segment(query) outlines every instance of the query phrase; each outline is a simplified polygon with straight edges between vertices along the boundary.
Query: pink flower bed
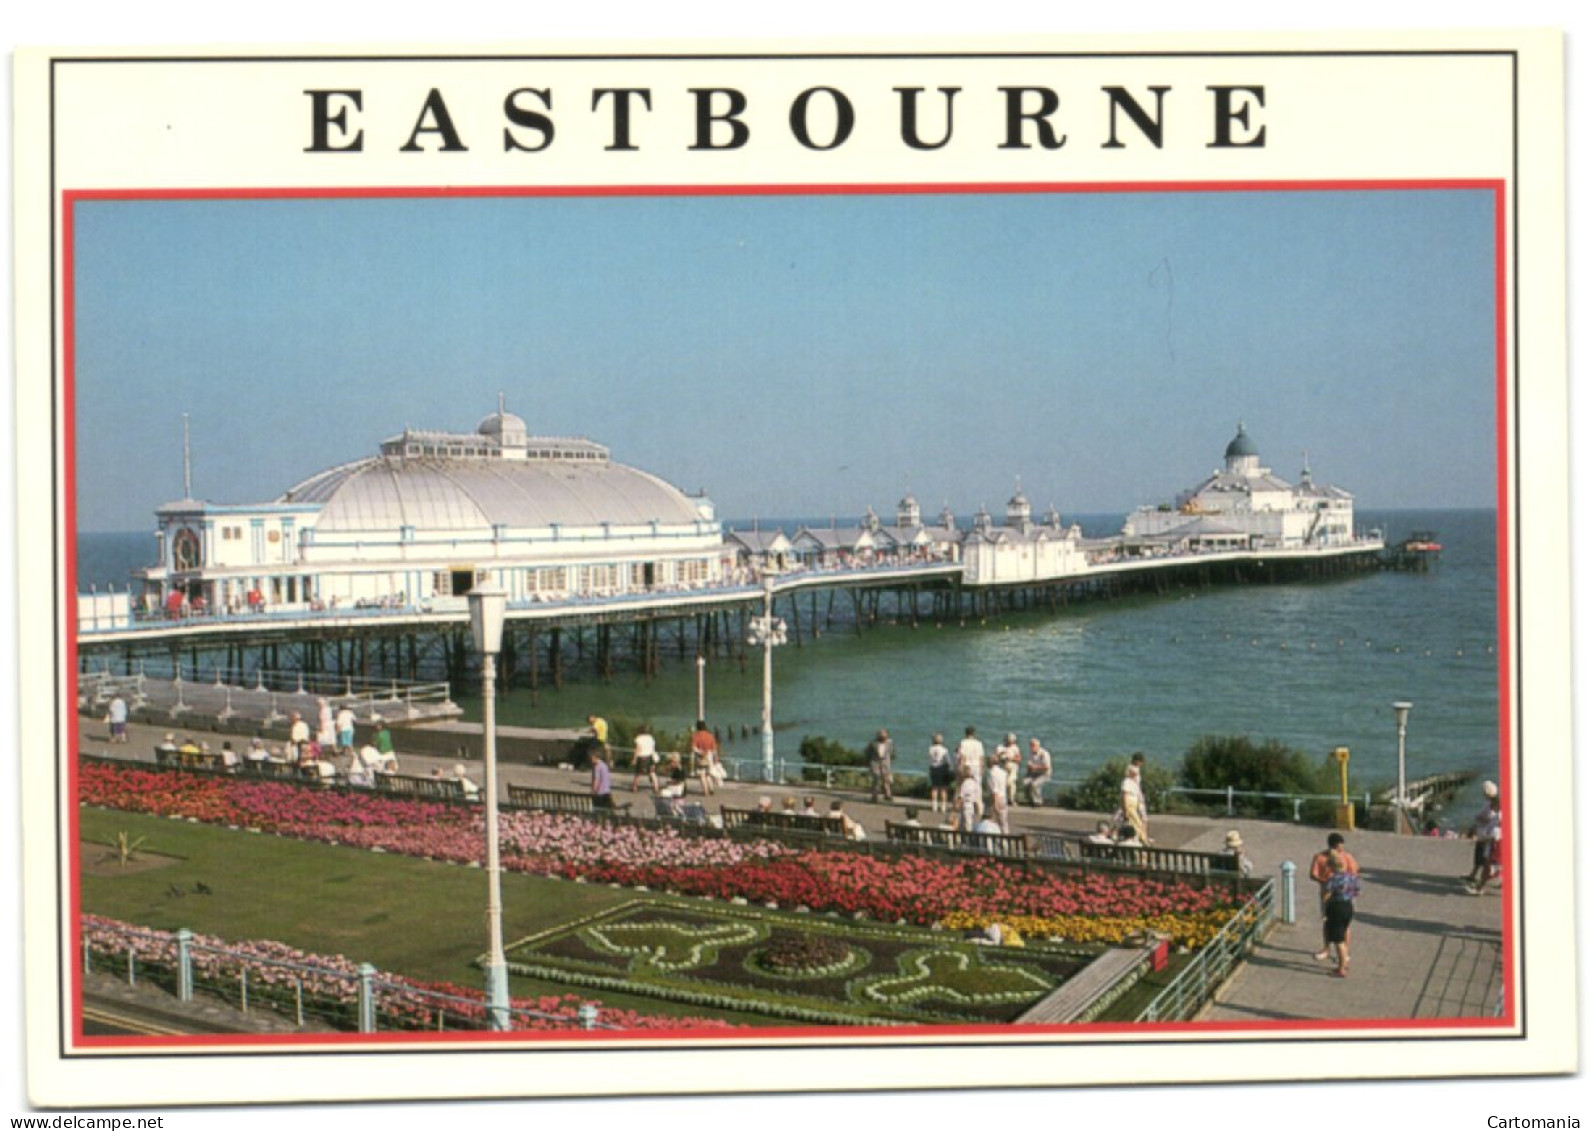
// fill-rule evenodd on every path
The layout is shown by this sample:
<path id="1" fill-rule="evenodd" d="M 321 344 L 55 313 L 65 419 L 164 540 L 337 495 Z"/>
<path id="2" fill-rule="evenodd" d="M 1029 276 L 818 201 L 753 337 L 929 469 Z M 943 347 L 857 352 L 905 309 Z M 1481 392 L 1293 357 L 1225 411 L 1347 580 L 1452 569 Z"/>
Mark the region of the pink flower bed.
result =
<path id="1" fill-rule="evenodd" d="M 350 1013 L 358 1008 L 358 965 L 341 955 L 326 956 L 303 951 L 272 941 L 226 942 L 217 938 L 195 934 L 190 950 L 196 980 L 201 984 L 233 984 L 246 970 L 252 996 L 270 998 L 276 990 L 291 1001 L 300 985 L 306 998 Z M 376 998 L 383 1028 L 435 1029 L 438 1011 L 445 1011 L 455 1025 L 484 1029 L 487 1015 L 483 992 L 446 983 L 426 982 L 380 973 Z M 178 950 L 175 935 L 139 928 L 100 916 L 83 915 L 83 939 L 93 955 L 121 960 L 131 951 L 139 962 L 175 968 Z M 582 1029 L 577 1013 L 586 1000 L 570 994 L 510 999 L 512 1007 L 538 1016 L 513 1015 L 515 1030 Z M 696 1017 L 662 1017 L 600 1007 L 597 1020 L 603 1027 L 630 1030 L 727 1029 L 735 1027 L 722 1020 Z"/>
<path id="2" fill-rule="evenodd" d="M 983 858 L 952 862 L 921 856 L 878 858 L 859 853 L 797 849 L 772 841 L 690 837 L 671 829 L 596 822 L 570 816 L 511 811 L 500 822 L 504 868 L 522 872 L 793 907 L 797 906 L 931 925 L 953 913 L 1058 919 L 1072 917 L 1151 918 L 1202 913 L 1239 904 L 1241 899 L 1225 889 L 1120 875 L 1063 876 Z M 458 862 L 484 861 L 483 815 L 475 808 L 370 795 L 318 792 L 291 785 L 86 765 L 80 771 L 80 799 L 85 803 L 248 827 L 337 844 Z"/>

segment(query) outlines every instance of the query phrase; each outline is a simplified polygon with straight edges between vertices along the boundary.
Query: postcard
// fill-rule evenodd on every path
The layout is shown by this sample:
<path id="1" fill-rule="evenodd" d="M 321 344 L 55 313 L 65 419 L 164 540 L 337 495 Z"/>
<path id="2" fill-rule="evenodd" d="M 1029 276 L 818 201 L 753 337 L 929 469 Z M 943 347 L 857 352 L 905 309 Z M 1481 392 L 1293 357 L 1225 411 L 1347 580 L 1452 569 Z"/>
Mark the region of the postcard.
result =
<path id="1" fill-rule="evenodd" d="M 25 51 L 16 57 L 18 563 L 29 1097 L 41 1107 L 755 1093 L 1118 1084 L 1541 1075 L 1576 1071 L 1570 740 L 1562 40 L 1551 32 L 478 45 L 425 51 L 366 47 Z"/>

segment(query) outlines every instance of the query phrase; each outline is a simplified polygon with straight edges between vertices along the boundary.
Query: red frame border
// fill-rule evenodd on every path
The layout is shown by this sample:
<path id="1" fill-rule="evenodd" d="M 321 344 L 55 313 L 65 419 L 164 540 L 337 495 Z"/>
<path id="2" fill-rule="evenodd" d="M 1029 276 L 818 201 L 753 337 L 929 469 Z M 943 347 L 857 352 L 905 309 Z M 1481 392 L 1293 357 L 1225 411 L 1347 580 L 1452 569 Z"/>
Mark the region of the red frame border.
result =
<path id="1" fill-rule="evenodd" d="M 694 186 L 510 186 L 244 189 L 61 190 L 62 222 L 62 511 L 66 591 L 62 687 L 75 686 L 78 664 L 77 624 L 74 208 L 78 202 L 107 201 L 644 197 L 732 197 L 806 195 L 1022 195 L 1483 190 L 1493 193 L 1494 232 L 1497 622 L 1499 783 L 1504 813 L 1511 812 L 1514 793 L 1511 494 L 1513 452 L 1510 445 L 1508 197 L 1504 178 L 1454 179 L 1197 182 L 1039 182 L 900 184 L 773 184 Z M 265 1053 L 358 1046 L 419 1052 L 466 1051 L 540 1044 L 623 1044 L 632 1049 L 708 1041 L 727 1048 L 894 1044 L 901 1038 L 952 1038 L 928 1045 L 964 1044 L 953 1037 L 1011 1035 L 1007 1026 L 913 1026 L 892 1029 L 882 1041 L 876 1029 L 842 1027 L 821 1030 L 822 1038 L 798 1037 L 781 1040 L 759 1031 L 750 1041 L 715 1030 L 585 1034 L 573 1042 L 568 1036 L 527 1032 L 434 1034 L 384 1033 L 104 1037 L 84 1034 L 77 805 L 69 801 L 66 854 L 70 873 L 68 970 L 72 1016 L 67 1052 L 120 1049 L 157 1050 L 223 1048 Z M 1140 1024 L 1116 1023 L 1031 1028 L 1035 1036 L 1117 1035 L 1176 1036 L 1205 1034 L 1318 1036 L 1456 1030 L 1513 1029 L 1518 1022 L 1514 853 L 1504 846 L 1502 880 L 1502 949 L 1505 1008 L 1500 1018 L 1386 1019 Z M 65 769 L 66 797 L 76 798 L 79 746 L 74 695 Z"/>

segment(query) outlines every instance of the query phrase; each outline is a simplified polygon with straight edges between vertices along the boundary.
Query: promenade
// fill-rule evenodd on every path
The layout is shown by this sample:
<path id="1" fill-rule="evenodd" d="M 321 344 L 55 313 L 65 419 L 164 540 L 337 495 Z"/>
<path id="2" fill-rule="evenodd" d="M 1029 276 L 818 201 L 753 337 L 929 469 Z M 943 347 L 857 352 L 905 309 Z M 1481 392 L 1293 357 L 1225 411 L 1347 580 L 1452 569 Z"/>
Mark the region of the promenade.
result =
<path id="1" fill-rule="evenodd" d="M 1347 833 L 1365 880 L 1353 927 L 1350 977 L 1339 980 L 1311 956 L 1321 947 L 1317 891 L 1307 875 L 1311 857 L 1324 847 L 1328 829 L 1251 819 L 1151 815 L 1151 833 L 1159 845 L 1218 853 L 1229 829 L 1239 830 L 1258 876 L 1279 876 L 1284 861 L 1297 865 L 1296 923 L 1279 923 L 1200 1016 L 1201 1021 L 1242 1024 L 1320 1020 L 1416 1020 L 1494 1017 L 1502 986 L 1502 897 L 1496 884 L 1481 897 L 1467 895 L 1458 877 L 1470 869 L 1470 841 L 1398 836 L 1388 832 Z M 834 797 L 876 837 L 911 804 L 925 824 L 936 823 L 924 800 L 871 804 L 864 792 L 729 781 L 706 803 L 710 813 L 720 804 L 749 809 L 765 794 L 779 804 L 785 795 L 812 796 L 824 811 Z M 81 751 L 153 763 L 153 747 L 170 728 L 132 724 L 127 745 L 110 746 L 106 725 L 99 719 L 79 718 Z M 1102 814 L 1018 807 L 1013 810 L 1013 831 L 1089 832 Z M 586 772 L 505 762 L 499 765 L 500 783 L 579 791 L 586 788 Z M 403 730 L 394 732 L 402 771 L 425 776 L 438 766 L 449 774 L 457 758 L 405 752 Z M 651 814 L 649 791 L 630 792 L 631 773 L 614 772 L 615 802 L 634 804 L 637 814 Z M 223 736 L 187 729 L 191 733 L 219 749 Z M 483 781 L 482 765 L 477 761 L 466 764 L 470 778 Z M 690 799 L 701 800 L 698 784 L 692 781 Z"/>

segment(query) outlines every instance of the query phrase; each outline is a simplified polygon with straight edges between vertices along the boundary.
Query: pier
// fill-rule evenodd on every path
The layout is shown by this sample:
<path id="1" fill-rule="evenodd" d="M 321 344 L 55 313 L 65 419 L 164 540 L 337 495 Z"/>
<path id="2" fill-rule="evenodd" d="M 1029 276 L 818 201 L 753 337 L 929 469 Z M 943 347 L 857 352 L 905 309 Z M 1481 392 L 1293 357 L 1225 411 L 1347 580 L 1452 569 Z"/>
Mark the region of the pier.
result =
<path id="1" fill-rule="evenodd" d="M 785 618 L 791 643 L 800 646 L 836 629 L 857 632 L 877 623 L 954 625 L 1025 610 L 1061 614 L 1070 606 L 1234 585 L 1308 582 L 1376 570 L 1383 543 L 1367 537 L 1344 546 L 1165 553 L 1149 557 L 1129 553 L 1122 539 L 1095 542 L 1088 566 L 1063 576 L 979 582 L 958 562 L 888 560 L 842 568 L 795 568 L 770 576 L 776 614 Z M 76 644 L 84 672 L 111 664 L 130 672 L 141 662 L 151 671 L 189 670 L 233 685 L 253 682 L 258 671 L 292 671 L 371 684 L 466 679 L 472 662 L 465 597 L 439 599 L 420 605 L 139 617 L 105 612 L 103 594 L 82 603 Z M 748 664 L 748 628 L 764 600 L 763 586 L 744 581 L 697 588 L 510 602 L 500 673 L 505 688 L 559 687 L 576 668 L 606 680 L 624 669 L 651 678 L 670 655 L 680 662 L 702 655 Z"/>

